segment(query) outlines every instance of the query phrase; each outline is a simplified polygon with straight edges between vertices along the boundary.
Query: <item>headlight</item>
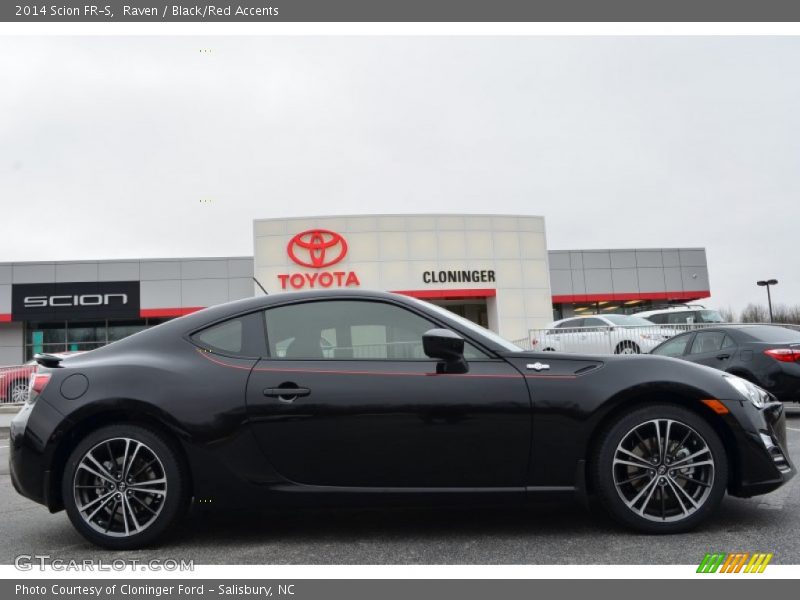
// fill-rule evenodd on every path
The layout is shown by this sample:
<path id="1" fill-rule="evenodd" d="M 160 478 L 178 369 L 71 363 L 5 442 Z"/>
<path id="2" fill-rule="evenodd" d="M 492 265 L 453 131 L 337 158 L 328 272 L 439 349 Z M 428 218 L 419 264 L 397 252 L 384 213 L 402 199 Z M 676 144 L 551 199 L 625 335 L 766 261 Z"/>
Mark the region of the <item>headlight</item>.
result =
<path id="1" fill-rule="evenodd" d="M 661 341 L 668 339 L 669 336 L 661 334 L 644 333 L 640 334 L 642 338 L 646 340 Z"/>
<path id="2" fill-rule="evenodd" d="M 768 395 L 766 391 L 744 379 L 733 375 L 723 375 L 724 380 L 726 381 L 734 388 L 746 399 L 750 401 L 756 408 L 762 408 L 768 400 Z"/>

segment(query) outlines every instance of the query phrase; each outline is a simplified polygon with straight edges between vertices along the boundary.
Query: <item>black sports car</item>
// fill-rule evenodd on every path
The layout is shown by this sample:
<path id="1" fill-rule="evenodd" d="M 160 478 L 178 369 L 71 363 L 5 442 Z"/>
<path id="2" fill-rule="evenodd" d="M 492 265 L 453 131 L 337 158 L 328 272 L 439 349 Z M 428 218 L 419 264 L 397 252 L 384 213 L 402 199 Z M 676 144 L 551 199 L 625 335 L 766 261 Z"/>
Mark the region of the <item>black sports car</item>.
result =
<path id="1" fill-rule="evenodd" d="M 672 338 L 653 349 L 652 354 L 674 357 L 715 368 L 738 376 L 759 386 L 785 402 L 800 402 L 800 331 L 777 325 L 726 325 L 687 332 Z"/>
<path id="2" fill-rule="evenodd" d="M 619 522 L 648 533 L 686 531 L 710 516 L 726 491 L 743 497 L 771 492 L 795 474 L 787 455 L 783 405 L 748 381 L 708 368 L 660 356 L 585 356 L 525 352 L 492 333 L 441 308 L 413 299 L 388 293 L 339 291 L 282 294 L 222 304 L 166 323 L 86 354 L 68 358 L 39 356 L 40 369 L 32 379 L 29 400 L 11 425 L 11 473 L 16 490 L 55 511 L 65 508 L 75 527 L 92 542 L 111 548 L 132 548 L 154 542 L 194 503 L 211 505 L 295 505 L 324 503 L 482 500 L 520 502 L 535 495 L 596 497 Z"/>

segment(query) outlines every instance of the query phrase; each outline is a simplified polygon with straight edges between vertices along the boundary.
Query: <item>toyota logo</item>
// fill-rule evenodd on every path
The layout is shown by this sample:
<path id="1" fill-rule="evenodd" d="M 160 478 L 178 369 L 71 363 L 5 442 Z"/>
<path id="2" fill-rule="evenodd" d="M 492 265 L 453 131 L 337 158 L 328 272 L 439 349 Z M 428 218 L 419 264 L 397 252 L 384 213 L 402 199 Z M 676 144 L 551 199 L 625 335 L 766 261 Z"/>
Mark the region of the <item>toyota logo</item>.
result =
<path id="1" fill-rule="evenodd" d="M 287 246 L 287 253 L 294 262 L 300 265 L 313 268 L 323 268 L 336 264 L 344 258 L 348 248 L 345 239 L 339 234 L 329 230 L 315 229 L 305 231 L 297 234 L 290 240 Z"/>

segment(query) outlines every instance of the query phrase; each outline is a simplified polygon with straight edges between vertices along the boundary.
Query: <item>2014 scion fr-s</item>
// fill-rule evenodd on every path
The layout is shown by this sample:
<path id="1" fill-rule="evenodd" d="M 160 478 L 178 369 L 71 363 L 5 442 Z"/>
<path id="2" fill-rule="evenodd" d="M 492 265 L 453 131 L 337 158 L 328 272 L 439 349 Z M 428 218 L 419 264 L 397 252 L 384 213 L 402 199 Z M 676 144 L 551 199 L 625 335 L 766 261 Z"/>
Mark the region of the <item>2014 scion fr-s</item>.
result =
<path id="1" fill-rule="evenodd" d="M 795 474 L 787 453 L 783 406 L 763 390 L 742 378 L 676 359 L 648 355 L 588 356 L 525 352 L 495 334 L 438 307 L 408 297 L 378 292 L 331 291 L 284 294 L 243 300 L 202 310 L 73 358 L 41 355 L 26 404 L 11 424 L 11 475 L 17 491 L 55 511 L 65 509 L 76 529 L 95 544 L 118 549 L 140 547 L 161 538 L 193 502 L 253 506 L 367 502 L 515 501 L 546 494 L 590 494 L 621 524 L 651 533 L 683 532 L 710 518 L 725 493 L 746 497 L 773 491 Z"/>

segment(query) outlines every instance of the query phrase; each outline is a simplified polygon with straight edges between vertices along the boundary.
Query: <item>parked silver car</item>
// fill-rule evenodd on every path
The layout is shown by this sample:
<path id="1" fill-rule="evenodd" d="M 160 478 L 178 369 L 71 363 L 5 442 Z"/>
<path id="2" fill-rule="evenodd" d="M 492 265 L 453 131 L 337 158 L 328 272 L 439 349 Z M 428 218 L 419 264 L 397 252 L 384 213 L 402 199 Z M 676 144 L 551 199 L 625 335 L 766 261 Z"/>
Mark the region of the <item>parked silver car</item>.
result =
<path id="1" fill-rule="evenodd" d="M 568 318 L 551 323 L 546 330 L 533 333 L 531 341 L 534 349 L 548 351 L 595 354 L 632 354 L 647 353 L 664 341 L 680 332 L 674 329 L 661 327 L 637 316 L 611 314 Z"/>

